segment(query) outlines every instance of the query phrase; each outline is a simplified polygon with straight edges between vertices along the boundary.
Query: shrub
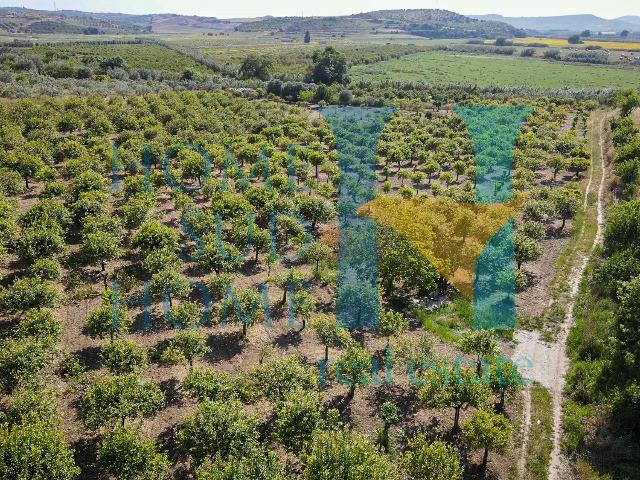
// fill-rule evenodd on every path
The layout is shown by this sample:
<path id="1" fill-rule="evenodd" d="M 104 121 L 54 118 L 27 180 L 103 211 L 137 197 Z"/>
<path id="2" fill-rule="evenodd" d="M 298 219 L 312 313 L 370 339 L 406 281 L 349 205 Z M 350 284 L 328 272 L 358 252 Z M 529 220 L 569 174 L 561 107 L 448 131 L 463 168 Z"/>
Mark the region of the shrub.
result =
<path id="1" fill-rule="evenodd" d="M 294 452 L 298 452 L 305 449 L 310 443 L 314 432 L 320 423 L 321 419 L 321 397 L 315 392 L 305 392 L 299 390 L 289 395 L 287 399 L 279 403 L 276 409 L 276 418 L 274 429 L 276 438 L 286 447 Z"/>
<path id="2" fill-rule="evenodd" d="M 46 364 L 48 355 L 47 350 L 47 345 L 39 341 L 19 339 L 10 339 L 4 341 L 0 346 L 0 380 L 3 386 L 6 391 L 12 391 L 16 386 L 21 385 L 28 384 L 34 381 L 35 377 Z"/>
<path id="3" fill-rule="evenodd" d="M 231 379 L 227 373 L 213 370 L 202 367 L 197 367 L 190 370 L 181 385 L 182 390 L 186 391 L 189 396 L 200 401 L 208 400 L 215 401 L 227 401 L 231 399 L 235 396 L 234 385 Z"/>
<path id="4" fill-rule="evenodd" d="M 38 423 L 45 425 L 54 426 L 59 420 L 59 413 L 57 408 L 56 397 L 53 391 L 30 387 L 20 391 L 14 395 L 7 412 L 7 418 L 10 425 L 24 425 Z"/>
<path id="5" fill-rule="evenodd" d="M 555 49 L 549 49 L 551 50 L 547 50 L 543 53 L 543 57 L 546 59 L 557 60 L 561 60 L 561 54 L 559 50 Z"/>
<path id="6" fill-rule="evenodd" d="M 53 283 L 37 278 L 25 277 L 27 278 L 16 279 L 11 286 L 0 293 L 0 305 L 3 310 L 10 312 L 24 312 L 31 309 L 44 308 L 51 308 L 55 306 L 59 297 L 59 292 Z"/>
<path id="7" fill-rule="evenodd" d="M 61 269 L 59 262 L 51 259 L 40 259 L 35 261 L 33 265 L 30 268 L 30 272 L 33 277 L 38 278 L 42 280 L 56 280 L 60 277 Z"/>
<path id="8" fill-rule="evenodd" d="M 72 480 L 78 477 L 80 470 L 74 463 L 73 451 L 67 448 L 62 433 L 58 430 L 47 425 L 35 423 L 10 427 L 0 424 L 0 473 L 4 479 L 23 479 Z"/>
<path id="9" fill-rule="evenodd" d="M 419 435 L 410 440 L 409 444 L 409 448 L 402 461 L 403 468 L 408 474 L 410 480 L 461 480 L 464 470 L 461 464 L 460 454 L 458 450 L 455 446 L 447 444 L 441 441 L 436 441 L 430 444 L 427 441 L 424 435 Z"/>
<path id="10" fill-rule="evenodd" d="M 275 452 L 255 449 L 241 457 L 233 456 L 226 460 L 218 459 L 214 462 L 206 464 L 197 470 L 196 480 L 287 480 L 290 478 L 286 473 L 284 467 L 278 458 Z"/>
<path id="11" fill-rule="evenodd" d="M 217 402 L 205 401 L 199 406 L 197 411 L 188 418 L 178 433 L 178 443 L 182 449 L 190 455 L 197 464 L 201 464 L 208 458 L 213 458 L 217 455 L 224 457 L 231 455 L 241 456 L 258 444 L 258 438 L 257 423 L 254 417 L 247 415 L 242 406 L 236 399 L 226 402 Z"/>
<path id="12" fill-rule="evenodd" d="M 251 379 L 257 389 L 261 395 L 272 401 L 280 401 L 284 400 L 293 392 L 299 389 L 305 390 L 316 389 L 318 385 L 318 377 L 315 369 L 304 365 L 296 355 L 273 358 L 254 369 L 250 374 Z"/>
<path id="13" fill-rule="evenodd" d="M 145 349 L 134 342 L 122 339 L 107 343 L 103 348 L 100 357 L 103 364 L 114 374 L 119 375 L 133 373 L 146 367 L 146 353 Z"/>
<path id="14" fill-rule="evenodd" d="M 348 478 L 352 480 L 394 480 L 398 478 L 397 472 L 384 454 L 380 453 L 367 437 L 359 433 L 345 430 L 335 430 L 333 431 L 318 431 L 312 441 L 313 448 L 307 459 L 302 478 L 306 480 L 324 480 L 328 478 Z"/>
<path id="15" fill-rule="evenodd" d="M 52 343 L 56 343 L 61 338 L 63 331 L 60 321 L 54 318 L 52 311 L 48 309 L 36 309 L 27 311 L 25 317 L 21 320 L 16 329 L 15 333 L 18 338 L 26 338 L 30 337 Z"/>
<path id="16" fill-rule="evenodd" d="M 97 456 L 98 464 L 116 480 L 159 480 L 166 477 L 170 463 L 166 455 L 158 452 L 154 441 L 144 437 L 139 429 L 125 426 L 116 429 L 105 436 L 98 447 Z"/>
<path id="17" fill-rule="evenodd" d="M 163 407 L 165 401 L 164 394 L 157 383 L 143 383 L 133 375 L 107 377 L 98 381 L 89 387 L 84 394 L 80 402 L 82 419 L 87 427 L 94 429 L 118 421 L 124 427 L 126 419 L 148 417 L 153 415 Z"/>

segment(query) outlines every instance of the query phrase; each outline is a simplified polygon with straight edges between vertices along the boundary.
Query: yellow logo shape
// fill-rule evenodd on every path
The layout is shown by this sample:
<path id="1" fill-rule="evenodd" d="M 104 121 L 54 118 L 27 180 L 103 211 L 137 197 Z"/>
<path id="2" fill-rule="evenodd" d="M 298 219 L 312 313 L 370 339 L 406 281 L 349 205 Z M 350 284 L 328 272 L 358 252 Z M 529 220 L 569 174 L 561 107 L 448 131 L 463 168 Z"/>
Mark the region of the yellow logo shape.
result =
<path id="1" fill-rule="evenodd" d="M 462 204 L 446 198 L 426 199 L 405 199 L 398 197 L 382 196 L 364 205 L 358 210 L 359 214 L 374 219 L 378 222 L 391 228 L 415 246 L 419 252 L 427 258 L 441 274 L 467 298 L 472 301 L 474 296 L 474 274 L 477 262 L 486 245 L 507 222 L 516 216 L 526 199 L 524 195 L 520 195 L 505 203 L 487 204 Z"/>

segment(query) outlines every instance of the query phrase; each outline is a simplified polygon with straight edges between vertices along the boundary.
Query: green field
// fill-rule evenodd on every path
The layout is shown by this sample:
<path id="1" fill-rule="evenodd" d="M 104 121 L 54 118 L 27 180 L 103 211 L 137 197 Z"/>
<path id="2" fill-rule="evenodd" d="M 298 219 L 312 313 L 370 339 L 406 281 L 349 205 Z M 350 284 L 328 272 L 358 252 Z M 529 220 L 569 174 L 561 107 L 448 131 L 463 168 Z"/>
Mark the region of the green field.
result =
<path id="1" fill-rule="evenodd" d="M 640 83 L 640 71 L 585 65 L 573 65 L 562 63 L 555 63 L 534 59 L 525 59 L 518 57 L 479 56 L 442 52 L 424 52 L 405 56 L 399 59 L 386 61 L 367 66 L 363 65 L 356 66 L 351 69 L 351 77 L 355 80 L 365 80 L 422 81 L 432 83 L 461 83 L 488 86 L 499 84 L 504 85 L 525 85 L 534 87 L 553 88 L 569 87 L 574 88 L 595 88 L 618 87 L 622 88 L 636 86 Z"/>
<path id="2" fill-rule="evenodd" d="M 163 46 L 148 43 L 142 44 L 118 44 L 98 45 L 87 43 L 70 43 L 51 46 L 39 46 L 21 49 L 20 53 L 27 55 L 37 55 L 49 61 L 65 62 L 75 66 L 89 66 L 93 67 L 102 60 L 115 57 L 121 57 L 125 62 L 127 67 L 131 69 L 151 69 L 171 75 L 179 75 L 184 71 L 188 69 L 198 73 L 204 74 L 208 73 L 208 69 L 190 58 L 175 52 Z"/>

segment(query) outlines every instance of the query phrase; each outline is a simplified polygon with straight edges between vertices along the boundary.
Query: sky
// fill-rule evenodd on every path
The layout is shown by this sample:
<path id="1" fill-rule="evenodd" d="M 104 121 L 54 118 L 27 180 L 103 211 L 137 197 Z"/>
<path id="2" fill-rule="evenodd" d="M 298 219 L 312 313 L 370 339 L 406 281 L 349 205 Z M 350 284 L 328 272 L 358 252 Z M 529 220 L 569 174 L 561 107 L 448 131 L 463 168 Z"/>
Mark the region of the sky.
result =
<path id="1" fill-rule="evenodd" d="M 613 18 L 625 15 L 640 15 L 640 2 L 625 0 L 538 0 L 534 2 L 527 0 L 484 0 L 480 2 L 472 0 L 283 0 L 236 0 L 232 1 L 210 0 L 19 0 L 0 1 L 0 6 L 23 6 L 29 8 L 53 10 L 55 2 L 58 9 L 72 9 L 95 12 L 146 13 L 177 13 L 187 15 L 211 16 L 220 18 L 253 17 L 266 15 L 281 16 L 342 15 L 382 9 L 411 8 L 442 8 L 464 14 L 476 14 L 497 13 L 506 16 L 543 16 L 588 13 L 607 18 Z"/>

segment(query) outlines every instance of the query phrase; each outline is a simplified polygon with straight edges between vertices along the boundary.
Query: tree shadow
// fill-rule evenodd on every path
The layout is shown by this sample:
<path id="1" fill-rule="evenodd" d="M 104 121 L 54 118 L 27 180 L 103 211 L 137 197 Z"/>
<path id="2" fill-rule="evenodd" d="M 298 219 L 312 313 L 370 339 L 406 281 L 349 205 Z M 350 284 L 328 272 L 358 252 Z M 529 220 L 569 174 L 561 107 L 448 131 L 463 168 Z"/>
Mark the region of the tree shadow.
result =
<path id="1" fill-rule="evenodd" d="M 164 392 L 166 401 L 166 406 L 178 406 L 182 405 L 182 395 L 179 388 L 180 382 L 175 378 L 171 378 L 160 382 L 160 389 Z"/>
<path id="2" fill-rule="evenodd" d="M 211 351 L 205 358 L 209 363 L 216 363 L 222 361 L 227 361 L 231 359 L 242 352 L 244 345 L 244 341 L 238 333 L 234 332 L 227 332 L 225 333 L 218 333 L 210 335 L 207 340 L 207 345 Z"/>
<path id="3" fill-rule="evenodd" d="M 352 405 L 351 405 L 353 398 L 348 395 L 340 395 L 335 397 L 326 405 L 327 409 L 332 408 L 337 409 L 340 413 L 340 419 L 343 423 L 347 424 L 351 424 L 352 420 Z"/>
<path id="4" fill-rule="evenodd" d="M 169 426 L 158 435 L 158 444 L 161 450 L 165 451 L 173 464 L 186 461 L 186 456 L 179 447 L 177 440 L 177 426 Z"/>
<path id="5" fill-rule="evenodd" d="M 88 371 L 100 369 L 101 365 L 100 360 L 100 356 L 101 348 L 94 346 L 88 346 L 84 348 L 76 351 L 73 353 L 78 357 L 82 364 Z"/>
<path id="6" fill-rule="evenodd" d="M 78 480 L 94 480 L 102 477 L 101 472 L 96 463 L 96 456 L 99 440 L 99 436 L 81 438 L 71 444 L 74 452 L 74 458 L 76 465 L 82 470 Z"/>
<path id="7" fill-rule="evenodd" d="M 367 398 L 367 403 L 370 408 L 375 411 L 379 411 L 384 403 L 388 401 L 392 402 L 397 406 L 400 423 L 407 423 L 418 410 L 419 400 L 417 393 L 412 389 L 405 389 L 399 386 L 393 385 L 384 385 L 379 388 L 374 389 L 372 394 Z"/>
<path id="8" fill-rule="evenodd" d="M 302 340 L 301 332 L 298 330 L 290 330 L 275 337 L 272 343 L 278 347 L 283 348 L 289 346 L 298 346 L 301 344 Z"/>

